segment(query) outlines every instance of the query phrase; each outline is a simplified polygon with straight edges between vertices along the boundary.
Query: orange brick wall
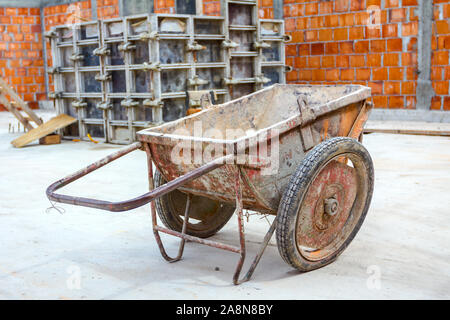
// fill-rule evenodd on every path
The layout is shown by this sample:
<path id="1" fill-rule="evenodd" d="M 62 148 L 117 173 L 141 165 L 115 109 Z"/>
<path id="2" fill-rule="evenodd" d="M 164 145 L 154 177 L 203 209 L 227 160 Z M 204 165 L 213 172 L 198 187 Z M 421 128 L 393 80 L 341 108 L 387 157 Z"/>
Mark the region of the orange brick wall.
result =
<path id="1" fill-rule="evenodd" d="M 403 6 L 399 7 L 399 0 L 385 0 L 382 8 L 380 0 L 351 0 L 305 1 L 285 0 L 284 11 L 287 31 L 292 35 L 293 41 L 287 45 L 287 63 L 295 67 L 287 76 L 288 82 L 294 83 L 343 84 L 356 83 L 371 87 L 375 106 L 379 108 L 415 108 L 416 102 L 415 92 L 417 75 L 417 43 L 418 19 L 414 12 L 417 7 L 417 0 L 403 0 Z"/>
<path id="2" fill-rule="evenodd" d="M 433 24 L 432 53 L 432 60 L 431 75 L 432 85 L 436 95 L 432 100 L 431 109 L 438 110 L 450 110 L 450 97 L 449 92 L 450 70 L 449 61 L 450 39 L 450 30 L 449 26 L 450 12 L 450 0 L 434 0 L 434 19 Z"/>
<path id="3" fill-rule="evenodd" d="M 28 102 L 31 108 L 37 108 L 39 100 L 45 99 L 45 80 L 44 75 L 42 41 L 40 14 L 40 9 L 36 8 L 0 8 L 0 71 L 1 75 L 21 96 L 24 100 Z M 0 105 L 0 110 L 5 110 L 3 106 Z"/>

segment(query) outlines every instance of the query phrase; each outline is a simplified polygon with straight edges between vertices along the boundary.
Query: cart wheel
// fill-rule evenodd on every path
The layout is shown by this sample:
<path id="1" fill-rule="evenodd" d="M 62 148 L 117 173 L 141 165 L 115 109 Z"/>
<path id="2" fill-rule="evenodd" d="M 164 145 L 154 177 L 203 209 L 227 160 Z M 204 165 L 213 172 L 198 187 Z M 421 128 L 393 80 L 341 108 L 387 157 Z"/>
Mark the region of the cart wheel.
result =
<path id="1" fill-rule="evenodd" d="M 360 228 L 367 213 L 372 197 L 374 176 L 372 160 L 368 152 L 363 145 L 353 139 L 344 137 L 336 137 L 323 142 L 312 149 L 301 163 L 292 177 L 284 193 L 278 210 L 277 243 L 280 254 L 287 263 L 301 271 L 310 271 L 326 265 L 335 260 L 351 242 Z"/>
<path id="2" fill-rule="evenodd" d="M 187 227 L 187 234 L 202 238 L 208 238 L 216 233 L 226 224 L 233 214 L 235 210 L 235 206 L 217 201 L 204 197 L 193 195 L 191 201 L 190 208 L 189 221 Z M 158 215 L 165 226 L 176 231 L 181 232 L 183 224 L 187 197 L 186 193 L 175 190 L 155 200 L 156 207 Z M 159 171 L 155 171 L 155 188 L 167 183 Z"/>

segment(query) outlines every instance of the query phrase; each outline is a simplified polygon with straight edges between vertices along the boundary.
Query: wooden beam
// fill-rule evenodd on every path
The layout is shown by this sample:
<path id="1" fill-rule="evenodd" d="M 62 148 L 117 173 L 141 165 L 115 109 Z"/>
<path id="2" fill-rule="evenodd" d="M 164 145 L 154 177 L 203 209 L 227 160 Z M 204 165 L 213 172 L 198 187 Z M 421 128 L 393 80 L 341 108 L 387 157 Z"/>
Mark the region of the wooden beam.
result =
<path id="1" fill-rule="evenodd" d="M 13 99 L 22 109 L 37 125 L 41 125 L 43 123 L 41 119 L 28 107 L 27 103 L 23 101 L 21 97 L 0 77 L 0 91 L 5 93 L 9 95 L 11 99 Z"/>
<path id="2" fill-rule="evenodd" d="M 0 103 L 5 106 L 7 110 L 13 114 L 24 127 L 25 128 L 29 131 L 33 129 L 33 127 L 25 117 L 21 114 L 19 110 L 12 105 L 10 103 L 3 94 L 0 93 Z"/>

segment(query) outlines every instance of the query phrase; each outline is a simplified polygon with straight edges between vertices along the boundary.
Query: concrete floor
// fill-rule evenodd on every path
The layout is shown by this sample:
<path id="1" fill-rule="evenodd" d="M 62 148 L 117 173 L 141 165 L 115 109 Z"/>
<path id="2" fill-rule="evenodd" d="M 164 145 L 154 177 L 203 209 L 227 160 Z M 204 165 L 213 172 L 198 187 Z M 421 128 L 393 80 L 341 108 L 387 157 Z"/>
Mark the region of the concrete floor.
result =
<path id="1" fill-rule="evenodd" d="M 364 142 L 374 160 L 376 177 L 374 194 L 370 211 L 357 237 L 335 263 L 316 271 L 300 274 L 285 264 L 279 255 L 273 238 L 251 281 L 239 286 L 232 286 L 231 279 L 238 255 L 191 243 L 187 243 L 184 260 L 171 265 L 161 258 L 152 234 L 148 205 L 130 212 L 112 214 L 97 210 L 67 205 L 57 205 L 65 210 L 63 215 L 54 210 L 46 211 L 51 206 L 45 195 L 45 188 L 56 180 L 120 148 L 113 145 L 65 141 L 59 145 L 45 146 L 31 145 L 22 149 L 14 149 L 9 142 L 19 135 L 8 133 L 8 122 L 17 123 L 9 113 L 1 112 L 0 120 L 0 298 L 5 299 L 303 299 L 339 299 L 450 298 L 450 198 L 448 194 L 450 183 L 450 139 L 444 137 L 380 134 L 365 135 Z M 64 189 L 64 193 L 76 194 L 112 200 L 122 200 L 147 191 L 145 156 L 144 152 L 135 152 L 100 170 Z M 266 220 L 253 216 L 246 226 L 249 253 L 254 254 L 268 226 Z M 233 218 L 214 239 L 238 244 L 236 222 Z M 170 253 L 176 252 L 178 239 L 166 237 L 165 242 Z"/>

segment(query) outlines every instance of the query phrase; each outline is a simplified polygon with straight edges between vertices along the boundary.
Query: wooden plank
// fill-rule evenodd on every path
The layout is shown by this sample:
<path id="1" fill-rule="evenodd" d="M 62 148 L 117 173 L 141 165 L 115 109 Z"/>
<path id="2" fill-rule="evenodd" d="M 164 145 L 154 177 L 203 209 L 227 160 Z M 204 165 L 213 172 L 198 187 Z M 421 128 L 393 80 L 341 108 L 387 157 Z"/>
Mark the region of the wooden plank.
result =
<path id="1" fill-rule="evenodd" d="M 408 121 L 381 121 L 369 120 L 366 124 L 364 132 L 369 133 L 375 132 L 384 133 L 410 134 L 421 135 L 446 136 L 450 136 L 450 123 L 439 123 Z"/>
<path id="2" fill-rule="evenodd" d="M 16 107 L 10 104 L 10 103 L 3 94 L 0 93 L 0 103 L 5 106 L 6 109 L 13 114 L 24 127 L 29 131 L 33 129 L 33 127 L 29 122 L 20 112 Z"/>
<path id="3" fill-rule="evenodd" d="M 77 121 L 78 120 L 65 114 L 60 114 L 41 125 L 35 128 L 11 142 L 15 147 L 22 147 L 31 142 L 38 139 L 46 136 L 54 131 L 65 127 Z"/>
<path id="4" fill-rule="evenodd" d="M 0 77 L 0 91 L 1 91 L 9 95 L 22 109 L 37 125 L 41 125 L 43 123 L 42 121 L 28 106 L 14 90 Z"/>
<path id="5" fill-rule="evenodd" d="M 39 139 L 39 144 L 44 145 L 59 144 L 61 143 L 61 139 L 60 135 L 56 134 L 52 134 L 48 135 Z"/>

